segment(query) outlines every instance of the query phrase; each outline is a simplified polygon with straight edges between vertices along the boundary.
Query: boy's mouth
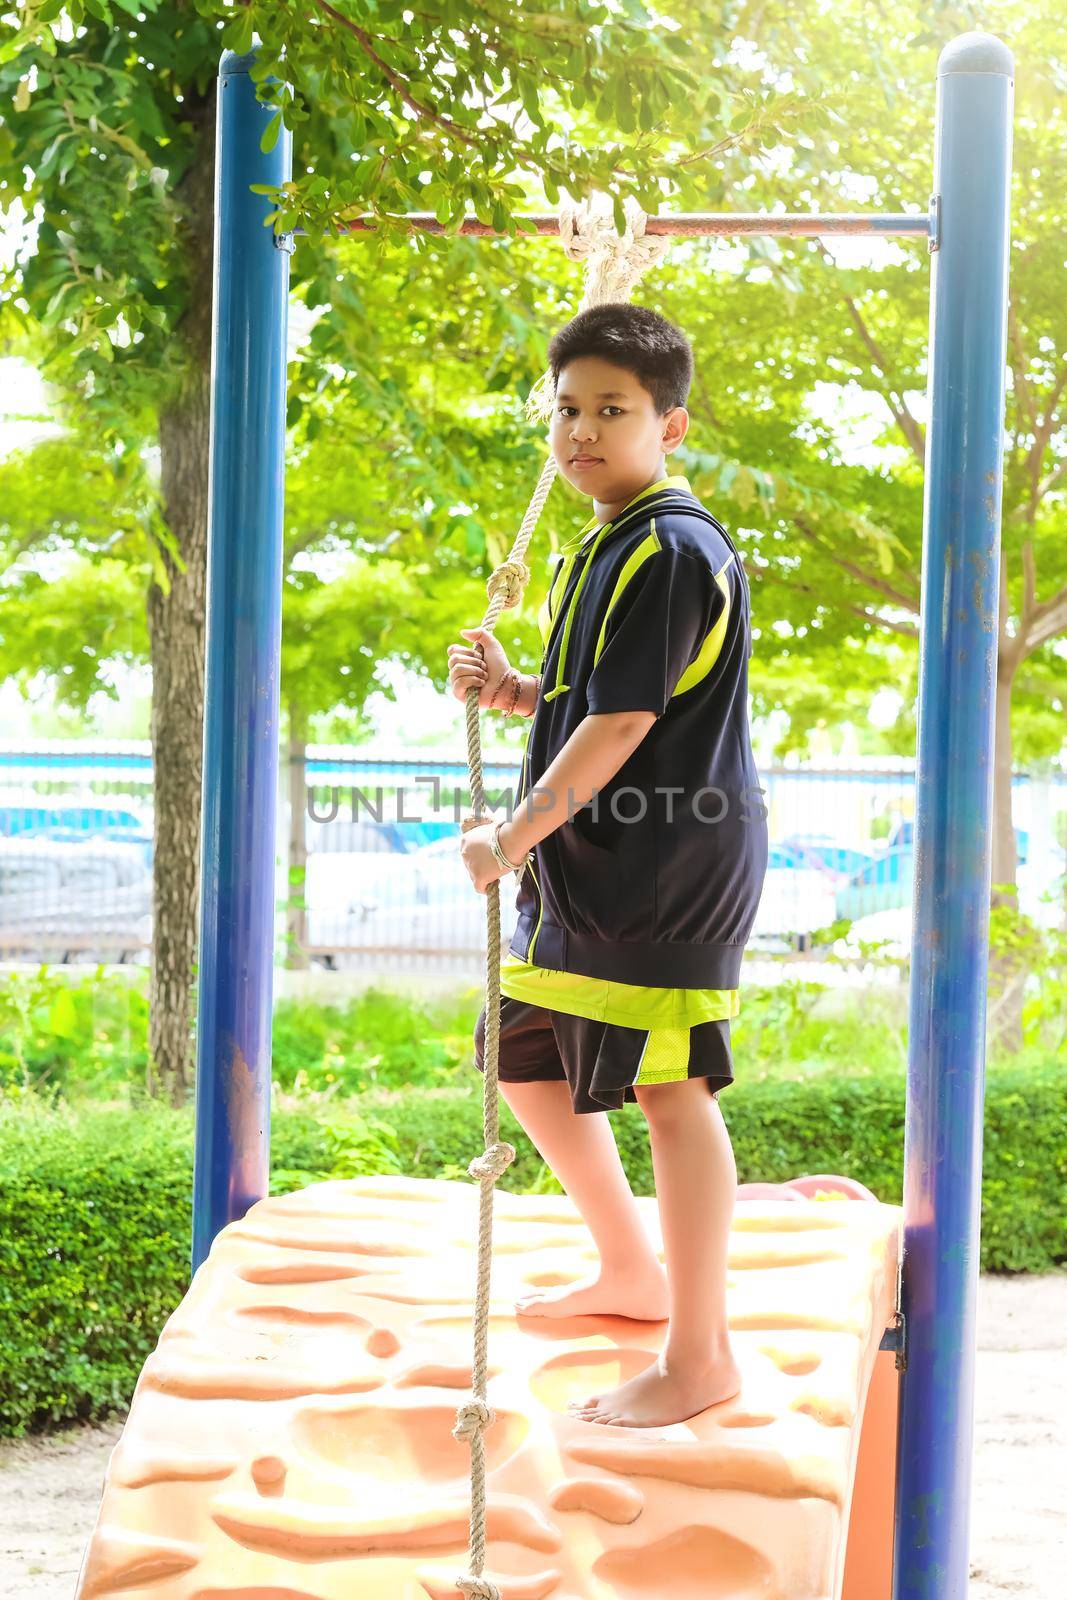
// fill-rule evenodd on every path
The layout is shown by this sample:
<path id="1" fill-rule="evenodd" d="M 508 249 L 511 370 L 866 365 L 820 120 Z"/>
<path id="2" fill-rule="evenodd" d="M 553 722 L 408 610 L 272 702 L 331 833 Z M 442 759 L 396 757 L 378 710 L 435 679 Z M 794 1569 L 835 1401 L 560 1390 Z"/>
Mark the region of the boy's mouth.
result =
<path id="1" fill-rule="evenodd" d="M 601 464 L 601 458 L 597 458 L 588 456 L 576 456 L 571 459 L 571 465 L 580 470 Z"/>

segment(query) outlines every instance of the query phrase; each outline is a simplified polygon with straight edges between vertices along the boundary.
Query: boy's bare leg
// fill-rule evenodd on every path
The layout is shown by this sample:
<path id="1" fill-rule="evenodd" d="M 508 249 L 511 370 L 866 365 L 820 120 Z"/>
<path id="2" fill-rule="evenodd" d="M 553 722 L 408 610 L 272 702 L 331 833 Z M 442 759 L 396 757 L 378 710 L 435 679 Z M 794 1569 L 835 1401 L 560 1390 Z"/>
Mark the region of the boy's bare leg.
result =
<path id="1" fill-rule="evenodd" d="M 531 1292 L 516 1301 L 517 1309 L 528 1315 L 557 1317 L 600 1313 L 663 1321 L 668 1313 L 667 1278 L 642 1220 L 620 1159 L 607 1113 L 574 1114 L 568 1085 L 560 1080 L 528 1083 L 500 1083 L 500 1091 L 532 1141 L 581 1214 L 600 1253 L 600 1268 L 576 1284 Z"/>
<path id="2" fill-rule="evenodd" d="M 726 1296 L 727 1255 L 736 1188 L 736 1165 L 722 1113 L 705 1080 L 699 1078 L 637 1088 L 638 1099 L 648 1119 L 670 1290 L 670 1326 L 659 1360 L 624 1384 L 571 1405 L 585 1420 L 628 1426 L 661 1426 L 683 1421 L 740 1391 L 741 1379 L 729 1342 Z"/>

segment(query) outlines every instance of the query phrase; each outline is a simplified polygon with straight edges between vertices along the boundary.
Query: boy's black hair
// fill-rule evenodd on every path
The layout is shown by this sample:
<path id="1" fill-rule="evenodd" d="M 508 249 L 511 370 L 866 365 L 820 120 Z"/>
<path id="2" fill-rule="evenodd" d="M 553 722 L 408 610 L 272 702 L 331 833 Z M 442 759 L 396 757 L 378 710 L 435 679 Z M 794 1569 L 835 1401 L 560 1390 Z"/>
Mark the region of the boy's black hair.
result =
<path id="1" fill-rule="evenodd" d="M 579 313 L 552 337 L 548 350 L 548 362 L 556 386 L 562 369 L 577 358 L 595 356 L 630 371 L 652 397 L 657 412 L 662 416 L 674 407 L 686 405 L 693 376 L 693 357 L 690 342 L 678 327 L 653 310 L 626 302 L 608 302 Z"/>

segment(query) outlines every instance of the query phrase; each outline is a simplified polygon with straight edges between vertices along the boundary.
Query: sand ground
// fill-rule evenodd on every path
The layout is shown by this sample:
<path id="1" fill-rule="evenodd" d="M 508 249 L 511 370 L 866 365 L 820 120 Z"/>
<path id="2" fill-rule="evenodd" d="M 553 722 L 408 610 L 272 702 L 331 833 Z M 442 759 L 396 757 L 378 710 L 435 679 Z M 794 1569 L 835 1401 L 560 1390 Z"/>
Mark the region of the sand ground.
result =
<path id="1" fill-rule="evenodd" d="M 972 1504 L 970 1600 L 1050 1600 L 1061 1592 L 1067 1557 L 1067 1497 L 1064 1492 L 1064 1446 L 1067 1435 L 1067 1274 L 980 1278 L 975 1401 L 975 1460 Z M 107 1458 L 120 1432 L 119 1423 L 0 1444 L 0 1593 L 9 1600 L 72 1600 L 83 1547 L 94 1522 Z"/>

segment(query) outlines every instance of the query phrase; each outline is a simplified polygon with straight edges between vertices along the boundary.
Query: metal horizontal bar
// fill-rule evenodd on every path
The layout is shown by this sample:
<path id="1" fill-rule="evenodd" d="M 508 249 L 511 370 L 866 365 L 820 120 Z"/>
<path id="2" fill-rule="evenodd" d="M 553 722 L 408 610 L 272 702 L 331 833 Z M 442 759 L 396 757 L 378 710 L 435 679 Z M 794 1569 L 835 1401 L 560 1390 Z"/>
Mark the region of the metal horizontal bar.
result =
<path id="1" fill-rule="evenodd" d="M 819 236 L 823 235 L 931 237 L 932 226 L 930 212 L 897 214 L 841 214 L 687 213 L 647 217 L 646 233 L 682 237 L 737 236 Z M 484 237 L 507 237 L 499 230 L 471 216 L 465 217 L 457 229 L 442 223 L 433 213 L 409 213 L 393 218 L 406 223 L 411 229 L 438 235 L 454 232 Z M 518 214 L 515 219 L 529 232 L 541 235 L 557 235 L 560 222 L 555 214 Z M 343 232 L 353 233 L 377 231 L 378 219 L 374 215 L 358 217 L 340 225 Z"/>

